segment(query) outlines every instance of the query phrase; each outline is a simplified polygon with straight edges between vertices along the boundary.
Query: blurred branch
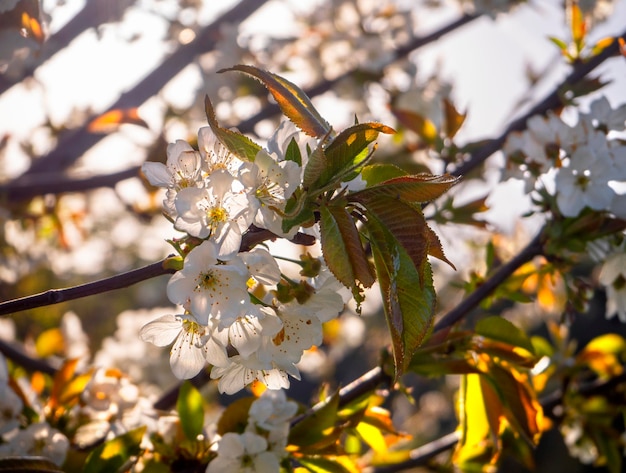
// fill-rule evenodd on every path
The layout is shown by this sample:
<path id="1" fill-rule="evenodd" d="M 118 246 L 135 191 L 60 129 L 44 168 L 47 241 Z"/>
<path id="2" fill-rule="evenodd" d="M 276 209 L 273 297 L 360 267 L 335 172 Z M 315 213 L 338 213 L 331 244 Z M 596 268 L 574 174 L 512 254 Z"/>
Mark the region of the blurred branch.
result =
<path id="1" fill-rule="evenodd" d="M 40 52 L 33 58 L 36 62 L 28 65 L 19 77 L 7 77 L 5 73 L 0 75 L 0 95 L 15 85 L 32 76 L 38 67 L 57 53 L 67 47 L 71 41 L 87 30 L 106 23 L 119 21 L 123 16 L 126 9 L 134 2 L 127 0 L 122 1 L 100 0 L 91 0 L 86 2 L 83 8 L 67 23 L 60 29 L 46 40 Z"/>
<path id="2" fill-rule="evenodd" d="M 57 173 L 34 174 L 21 177 L 17 180 L 0 186 L 0 202 L 7 202 L 14 203 L 31 199 L 34 197 L 49 194 L 60 194 L 70 192 L 82 192 L 101 187 L 114 187 L 118 182 L 135 177 L 139 176 L 140 167 L 136 166 L 125 170 L 109 174 L 92 176 L 85 178 L 80 178 L 70 177 L 61 172 Z"/>
<path id="3" fill-rule="evenodd" d="M 406 56 L 413 51 L 429 44 L 439 39 L 443 36 L 465 25 L 478 18 L 480 15 L 473 15 L 465 14 L 458 19 L 430 34 L 414 38 L 394 51 L 390 59 L 382 66 L 381 70 L 396 61 Z M 252 133 L 257 123 L 280 113 L 280 109 L 276 103 L 268 103 L 255 115 L 241 122 L 237 126 L 238 130 L 244 133 Z M 334 79 L 325 80 L 314 86 L 305 90 L 306 95 L 311 98 L 322 94 L 330 90 L 342 81 L 349 78 L 356 73 L 360 69 L 356 68 L 345 72 Z"/>
<path id="4" fill-rule="evenodd" d="M 174 76 L 192 62 L 197 55 L 211 50 L 220 38 L 220 27 L 225 23 L 233 23 L 242 21 L 268 1 L 266 0 L 241 0 L 231 9 L 220 16 L 212 23 L 199 32 L 194 41 L 180 47 L 132 89 L 123 94 L 119 98 L 108 110 L 131 108 L 138 106 L 157 94 Z M 61 136 L 55 149 L 48 154 L 33 161 L 30 167 L 23 176 L 39 173 L 56 172 L 65 169 L 71 165 L 88 150 L 107 135 L 88 132 L 87 124 Z"/>
<path id="5" fill-rule="evenodd" d="M 51 173 L 53 167 L 55 171 L 68 167 L 83 153 L 101 139 L 101 135 L 89 133 L 85 127 L 77 130 L 67 137 L 66 145 L 59 144 L 56 150 L 34 162 L 31 169 L 14 181 L 0 186 L 0 201 L 5 198 L 12 202 L 27 200 L 39 195 L 84 191 L 100 187 L 111 187 L 120 181 L 137 175 L 138 167 L 112 174 L 81 179 L 71 178 L 60 172 Z M 433 42 L 478 18 L 480 16 L 467 14 L 430 34 L 414 38 L 394 51 L 392 56 L 385 66 L 390 64 L 406 56 L 413 51 Z M 239 124 L 238 129 L 244 133 L 252 132 L 255 125 L 260 121 L 280 113 L 279 107 L 273 103 L 269 103 L 260 112 Z M 320 95 L 330 90 L 339 83 L 357 72 L 357 69 L 353 69 L 331 80 L 326 80 L 306 91 L 309 97 Z M 138 96 L 136 91 L 144 82 L 125 95 L 130 98 L 121 104 L 123 97 L 110 109 L 121 108 L 132 105 L 130 97 Z M 74 138 L 86 141 L 82 144 L 73 144 Z M 49 165 L 39 162 L 44 160 L 49 161 Z M 133 103 L 136 104 L 141 100 L 135 99 Z"/>
<path id="6" fill-rule="evenodd" d="M 494 153 L 502 148 L 509 134 L 526 129 L 526 123 L 528 119 L 535 115 L 545 115 L 548 111 L 556 109 L 563 106 L 561 98 L 561 92 L 580 82 L 582 79 L 607 60 L 607 59 L 620 56 L 620 50 L 618 41 L 616 40 L 601 53 L 597 55 L 585 62 L 576 64 L 571 72 L 553 91 L 521 117 L 511 122 L 504 132 L 498 138 L 490 140 L 476 151 L 470 154 L 469 158 L 464 162 L 454 169 L 451 173 L 456 176 L 466 175 L 481 164 Z M 626 39 L 626 30 L 620 36 Z"/>
<path id="7" fill-rule="evenodd" d="M 43 360 L 30 357 L 21 350 L 17 349 L 8 342 L 4 340 L 0 339 L 0 351 L 6 358 L 11 360 L 16 364 L 31 372 L 38 371 L 52 376 L 56 373 L 57 369 Z"/>

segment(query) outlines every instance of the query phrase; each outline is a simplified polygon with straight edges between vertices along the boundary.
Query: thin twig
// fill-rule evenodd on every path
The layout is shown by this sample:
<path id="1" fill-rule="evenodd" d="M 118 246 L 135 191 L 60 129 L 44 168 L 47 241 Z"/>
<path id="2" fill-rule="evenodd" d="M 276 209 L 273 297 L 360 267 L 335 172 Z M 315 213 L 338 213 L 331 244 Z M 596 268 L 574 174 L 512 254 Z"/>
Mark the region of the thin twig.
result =
<path id="1" fill-rule="evenodd" d="M 501 284 L 519 268 L 524 264 L 530 261 L 536 256 L 541 255 L 543 244 L 542 245 L 543 231 L 540 231 L 518 254 L 505 264 L 499 267 L 494 274 L 480 285 L 460 303 L 437 322 L 434 328 L 434 332 L 450 327 L 466 316 L 497 288 Z"/>

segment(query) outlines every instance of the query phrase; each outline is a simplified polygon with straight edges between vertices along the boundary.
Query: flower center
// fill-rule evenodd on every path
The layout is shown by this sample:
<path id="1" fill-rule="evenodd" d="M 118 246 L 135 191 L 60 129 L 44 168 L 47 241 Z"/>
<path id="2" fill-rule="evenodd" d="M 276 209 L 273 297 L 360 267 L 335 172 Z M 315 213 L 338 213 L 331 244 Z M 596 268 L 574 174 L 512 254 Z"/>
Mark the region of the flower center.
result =
<path id="1" fill-rule="evenodd" d="M 211 226 L 216 226 L 220 223 L 228 221 L 228 211 L 223 207 L 212 207 L 207 210 L 207 216 Z"/>
<path id="2" fill-rule="evenodd" d="M 209 270 L 201 273 L 198 277 L 198 282 L 197 289 L 209 289 L 215 286 L 216 282 L 216 279 L 213 274 L 213 271 Z"/>

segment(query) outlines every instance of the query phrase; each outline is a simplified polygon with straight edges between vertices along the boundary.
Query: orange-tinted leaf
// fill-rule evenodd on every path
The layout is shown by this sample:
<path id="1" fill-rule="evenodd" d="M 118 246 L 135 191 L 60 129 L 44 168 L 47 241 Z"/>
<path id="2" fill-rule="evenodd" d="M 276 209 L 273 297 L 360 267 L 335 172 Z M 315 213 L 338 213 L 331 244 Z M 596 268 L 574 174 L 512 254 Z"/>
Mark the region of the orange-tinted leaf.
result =
<path id="1" fill-rule="evenodd" d="M 237 65 L 230 68 L 220 70 L 219 72 L 234 71 L 239 71 L 248 74 L 262 82 L 275 99 L 284 114 L 297 126 L 308 135 L 319 138 L 325 135 L 330 131 L 331 127 L 321 116 L 314 107 L 309 98 L 299 87 L 284 78 L 270 72 L 248 65 Z"/>
<path id="2" fill-rule="evenodd" d="M 463 124 L 466 118 L 467 114 L 463 114 L 459 112 L 454 106 L 452 102 L 446 98 L 444 98 L 443 101 L 445 122 L 444 123 L 446 136 L 450 138 L 454 137 Z"/>
<path id="3" fill-rule="evenodd" d="M 98 133 L 102 134 L 106 133 L 110 133 L 118 129 L 121 124 L 133 124 L 148 128 L 148 124 L 139 116 L 137 108 L 130 108 L 128 109 L 117 109 L 108 111 L 92 120 L 87 127 L 88 131 L 92 133 Z"/>
<path id="4" fill-rule="evenodd" d="M 606 37 L 596 42 L 592 49 L 591 56 L 595 56 L 599 54 L 614 43 L 615 39 L 614 37 Z"/>
<path id="5" fill-rule="evenodd" d="M 42 26 L 38 19 L 32 16 L 26 12 L 22 12 L 21 20 L 22 34 L 26 37 L 31 37 L 35 39 L 38 43 L 43 44 L 45 37 Z"/>
<path id="6" fill-rule="evenodd" d="M 397 109 L 393 109 L 392 112 L 403 126 L 417 134 L 426 144 L 431 145 L 435 144 L 438 138 L 438 131 L 434 123 L 429 119 L 409 110 Z"/>
<path id="7" fill-rule="evenodd" d="M 74 376 L 79 359 L 70 359 L 65 362 L 55 374 L 50 396 L 48 403 L 51 408 L 57 407 L 60 403 L 60 398 L 66 385 Z"/>
<path id="8" fill-rule="evenodd" d="M 419 174 L 418 175 L 402 176 L 390 179 L 366 188 L 360 191 L 350 194 L 349 200 L 357 200 L 365 196 L 370 200 L 379 196 L 387 196 L 399 200 L 411 203 L 421 203 L 433 200 L 440 196 L 458 182 L 459 178 L 447 174 L 441 175 Z"/>
<path id="9" fill-rule="evenodd" d="M 582 44 L 586 35 L 587 25 L 581 10 L 577 2 L 570 2 L 568 6 L 568 23 L 569 21 L 572 37 L 572 38 L 577 45 Z"/>

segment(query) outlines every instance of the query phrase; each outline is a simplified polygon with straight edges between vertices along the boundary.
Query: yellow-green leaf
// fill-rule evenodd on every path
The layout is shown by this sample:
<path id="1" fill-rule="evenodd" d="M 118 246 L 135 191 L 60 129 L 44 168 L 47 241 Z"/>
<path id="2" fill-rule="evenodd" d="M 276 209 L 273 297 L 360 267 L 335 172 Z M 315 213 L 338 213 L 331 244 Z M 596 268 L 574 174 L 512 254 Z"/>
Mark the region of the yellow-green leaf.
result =
<path id="1" fill-rule="evenodd" d="M 137 456 L 140 452 L 140 444 L 146 430 L 146 426 L 141 426 L 122 435 L 109 440 L 92 451 L 87 458 L 83 471 L 85 473 L 106 473 L 118 471 L 132 456 Z"/>
<path id="2" fill-rule="evenodd" d="M 500 341 L 506 343 L 515 347 L 519 347 L 523 348 L 532 354 L 534 353 L 534 348 L 531 341 L 525 333 L 508 320 L 498 316 L 492 316 L 483 319 L 478 322 L 475 329 L 476 333 L 490 339 Z"/>
<path id="3" fill-rule="evenodd" d="M 187 439 L 193 441 L 197 440 L 198 435 L 202 433 L 204 422 L 204 404 L 202 396 L 198 390 L 187 380 L 181 384 L 177 400 L 176 409 L 179 415 L 181 427 Z"/>
<path id="4" fill-rule="evenodd" d="M 205 96 L 205 111 L 210 128 L 224 146 L 234 155 L 245 161 L 254 161 L 258 152 L 263 148 L 241 133 L 221 127 L 217 121 L 213 107 L 208 96 Z"/>

